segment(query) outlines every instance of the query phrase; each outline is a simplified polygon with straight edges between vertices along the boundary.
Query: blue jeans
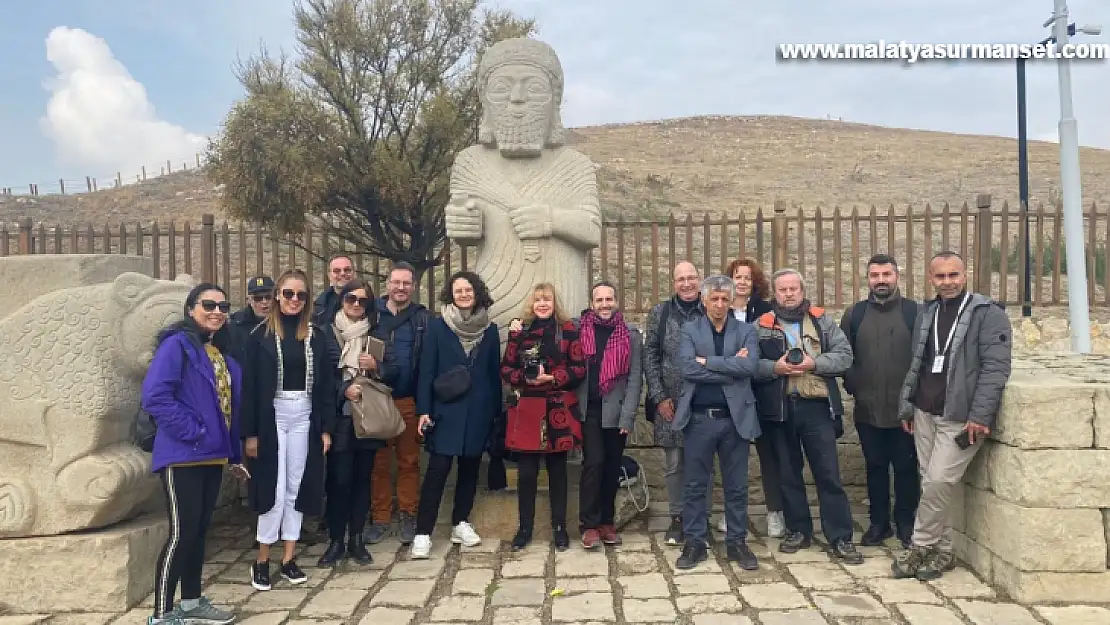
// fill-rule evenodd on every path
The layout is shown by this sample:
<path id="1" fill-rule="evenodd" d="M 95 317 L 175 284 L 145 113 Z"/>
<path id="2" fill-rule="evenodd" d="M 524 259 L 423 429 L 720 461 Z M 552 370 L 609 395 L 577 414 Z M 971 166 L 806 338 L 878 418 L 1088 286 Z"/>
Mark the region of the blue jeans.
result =
<path id="1" fill-rule="evenodd" d="M 746 541 L 748 521 L 748 464 L 750 441 L 741 438 L 729 416 L 709 417 L 704 413 L 694 412 L 684 430 L 684 472 L 686 481 L 684 491 L 683 530 L 686 540 L 704 543 L 707 537 L 711 487 L 714 471 L 713 463 L 715 454 L 720 458 L 725 502 L 726 545 L 739 545 Z"/>

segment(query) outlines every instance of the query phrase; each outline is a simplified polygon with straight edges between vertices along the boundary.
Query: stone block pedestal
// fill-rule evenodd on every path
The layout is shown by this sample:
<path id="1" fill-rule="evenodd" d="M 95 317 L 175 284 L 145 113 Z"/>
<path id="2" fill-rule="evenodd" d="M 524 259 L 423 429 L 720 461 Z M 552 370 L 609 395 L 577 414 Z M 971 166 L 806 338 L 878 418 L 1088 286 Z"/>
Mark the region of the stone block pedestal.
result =
<path id="1" fill-rule="evenodd" d="M 4 591 L 0 596 L 0 612 L 28 613 L 83 612 L 124 612 L 138 604 L 152 592 L 157 559 L 168 535 L 168 522 L 163 514 L 151 514 L 106 528 L 56 536 L 0 539 L 0 579 L 4 580 Z"/>

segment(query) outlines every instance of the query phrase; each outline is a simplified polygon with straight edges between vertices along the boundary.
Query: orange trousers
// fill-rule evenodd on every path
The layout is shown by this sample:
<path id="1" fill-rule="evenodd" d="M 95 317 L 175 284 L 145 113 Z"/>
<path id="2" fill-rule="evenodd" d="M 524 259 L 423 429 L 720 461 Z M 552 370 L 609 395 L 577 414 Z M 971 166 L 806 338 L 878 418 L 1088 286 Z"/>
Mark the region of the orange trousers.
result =
<path id="1" fill-rule="evenodd" d="M 417 428 L 418 420 L 415 413 L 415 402 L 413 398 L 399 398 L 394 400 L 406 425 L 403 433 L 389 441 L 386 447 L 377 451 L 371 479 L 371 514 L 373 523 L 389 524 L 392 519 L 392 460 L 396 457 L 398 472 L 396 490 L 399 510 L 416 516 L 419 497 L 420 447 Z"/>

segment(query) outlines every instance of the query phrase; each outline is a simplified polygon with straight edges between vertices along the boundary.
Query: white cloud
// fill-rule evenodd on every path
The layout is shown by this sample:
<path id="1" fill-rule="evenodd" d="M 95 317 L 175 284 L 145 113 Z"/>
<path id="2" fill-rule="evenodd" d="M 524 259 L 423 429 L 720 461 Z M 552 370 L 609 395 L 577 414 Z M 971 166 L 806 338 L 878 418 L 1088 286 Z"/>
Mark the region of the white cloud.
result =
<path id="1" fill-rule="evenodd" d="M 203 151 L 206 139 L 179 126 L 160 119 L 144 88 L 115 57 L 105 41 L 81 29 L 57 26 L 46 37 L 47 58 L 57 73 L 45 86 L 51 94 L 45 116 L 40 121 L 42 132 L 54 142 L 58 160 L 67 165 L 118 171 L 132 171 L 143 165 L 150 165 L 171 159 L 175 162 L 192 161 L 196 153 Z"/>

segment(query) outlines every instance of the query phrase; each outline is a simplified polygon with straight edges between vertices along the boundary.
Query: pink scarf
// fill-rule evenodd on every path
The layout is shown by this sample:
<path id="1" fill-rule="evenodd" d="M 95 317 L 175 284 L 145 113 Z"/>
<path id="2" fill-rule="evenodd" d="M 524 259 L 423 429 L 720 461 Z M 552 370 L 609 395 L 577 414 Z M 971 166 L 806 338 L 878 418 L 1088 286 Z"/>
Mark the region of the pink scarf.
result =
<path id="1" fill-rule="evenodd" d="M 615 312 L 609 320 L 602 320 L 594 311 L 590 310 L 584 313 L 580 321 L 580 340 L 586 357 L 593 357 L 596 352 L 595 325 L 613 328 L 604 348 L 599 376 L 600 394 L 605 395 L 611 390 L 616 380 L 629 374 L 630 368 L 631 342 L 628 329 L 620 312 Z"/>

